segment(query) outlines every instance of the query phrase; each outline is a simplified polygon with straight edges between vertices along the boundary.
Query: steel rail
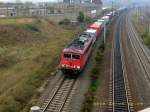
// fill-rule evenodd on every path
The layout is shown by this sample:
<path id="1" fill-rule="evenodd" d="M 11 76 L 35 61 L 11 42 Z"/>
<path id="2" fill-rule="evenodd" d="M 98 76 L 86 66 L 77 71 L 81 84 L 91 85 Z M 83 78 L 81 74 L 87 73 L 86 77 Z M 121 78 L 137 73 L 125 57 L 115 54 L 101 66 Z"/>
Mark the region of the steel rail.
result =
<path id="1" fill-rule="evenodd" d="M 65 77 L 61 79 L 59 83 L 58 81 L 58 84 L 54 87 L 53 91 L 54 91 L 49 99 L 48 97 L 42 107 L 43 107 L 45 108 L 41 108 L 42 112 L 50 112 L 58 110 L 57 111 L 57 112 L 61 112 L 63 110 L 63 106 L 64 107 L 67 100 L 69 96 L 76 81 L 75 79 L 66 79 Z M 61 105 L 60 102 L 55 101 L 55 99 L 59 98 L 57 97 L 61 97 L 65 98 L 61 101 Z M 63 91 L 65 95 L 63 96 L 61 95 L 62 93 Z M 57 107 L 58 106 L 57 108 L 55 103 L 57 102 L 58 103 Z"/>
<path id="2" fill-rule="evenodd" d="M 126 72 L 124 59 L 123 54 L 124 56 L 123 51 L 122 44 L 120 38 L 122 36 L 121 34 L 122 24 L 121 20 L 123 16 L 119 18 L 117 25 L 118 29 L 116 33 L 118 33 L 116 36 L 115 34 L 114 45 L 118 45 L 117 44 L 119 45 L 117 46 L 119 50 L 117 55 L 115 55 L 115 51 L 114 49 L 113 58 L 113 112 L 131 112 L 130 110 L 130 106 L 128 98 L 128 94 L 126 82 L 127 83 L 129 82 L 125 80 L 127 80 L 125 76 Z M 116 72 L 115 69 L 117 65 L 114 64 L 116 63 L 114 62 L 122 64 L 121 65 L 121 67 L 119 71 L 121 72 L 121 74 L 117 73 L 114 72 Z M 119 60 L 115 60 L 116 56 L 119 56 L 116 58 L 120 58 Z M 118 38 L 120 40 L 115 40 Z M 112 48 L 115 49 L 117 50 L 117 48 Z M 120 61 L 118 62 L 115 61 Z"/>

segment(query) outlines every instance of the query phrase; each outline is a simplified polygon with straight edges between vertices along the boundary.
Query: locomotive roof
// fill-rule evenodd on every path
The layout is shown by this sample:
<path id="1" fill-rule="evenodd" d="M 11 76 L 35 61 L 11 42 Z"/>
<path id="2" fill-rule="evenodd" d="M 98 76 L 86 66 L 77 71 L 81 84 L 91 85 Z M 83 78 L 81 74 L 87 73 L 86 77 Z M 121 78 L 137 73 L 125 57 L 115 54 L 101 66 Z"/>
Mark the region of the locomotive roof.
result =
<path id="1" fill-rule="evenodd" d="M 102 25 L 104 23 L 100 22 L 97 22 L 99 21 L 95 22 L 95 24 Z"/>
<path id="2" fill-rule="evenodd" d="M 64 50 L 65 51 L 74 52 L 74 51 L 82 53 L 86 47 L 87 45 L 90 41 L 91 40 L 91 36 L 88 34 L 84 33 L 80 35 L 71 42 Z"/>
<path id="3" fill-rule="evenodd" d="M 84 32 L 95 33 L 96 33 L 96 30 L 92 29 L 88 29 Z"/>
<path id="4" fill-rule="evenodd" d="M 105 20 L 103 19 L 98 19 L 97 22 L 102 22 L 103 24 Z"/>

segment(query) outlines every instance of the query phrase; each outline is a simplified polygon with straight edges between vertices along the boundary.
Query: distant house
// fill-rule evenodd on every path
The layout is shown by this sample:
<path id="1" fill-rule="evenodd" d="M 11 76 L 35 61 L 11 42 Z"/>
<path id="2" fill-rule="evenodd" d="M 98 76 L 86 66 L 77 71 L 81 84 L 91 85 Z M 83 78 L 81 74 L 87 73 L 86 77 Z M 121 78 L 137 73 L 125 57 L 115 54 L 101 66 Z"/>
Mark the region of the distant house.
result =
<path id="1" fill-rule="evenodd" d="M 0 7 L 0 16 L 2 17 L 11 16 L 15 16 L 16 13 L 14 8 L 12 7 Z"/>
<path id="2" fill-rule="evenodd" d="M 102 1 L 100 0 L 92 0 L 92 3 L 98 4 L 102 4 Z"/>
<path id="3" fill-rule="evenodd" d="M 0 17 L 9 17 L 13 16 L 22 17 L 41 16 L 50 16 L 55 14 L 58 15 L 65 14 L 69 14 L 69 17 L 72 16 L 71 14 L 77 15 L 79 11 L 82 11 L 88 14 L 92 13 L 91 12 L 91 10 L 93 10 L 97 9 L 97 11 L 99 14 L 98 10 L 101 10 L 100 4 L 99 6 L 101 0 L 97 1 L 98 0 L 93 1 L 96 3 L 91 3 L 91 0 L 58 0 L 64 2 L 55 3 L 39 2 L 41 3 L 33 4 L 32 2 L 20 3 L 0 3 Z"/>

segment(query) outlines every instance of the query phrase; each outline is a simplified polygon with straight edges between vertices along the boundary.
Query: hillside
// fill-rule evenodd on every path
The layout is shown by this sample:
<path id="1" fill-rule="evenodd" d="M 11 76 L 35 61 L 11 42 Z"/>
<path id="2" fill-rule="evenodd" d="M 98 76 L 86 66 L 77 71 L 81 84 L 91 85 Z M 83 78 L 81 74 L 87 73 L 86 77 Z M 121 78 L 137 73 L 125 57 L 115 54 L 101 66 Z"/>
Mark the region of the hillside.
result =
<path id="1" fill-rule="evenodd" d="M 14 18 L 12 19 L 0 19 L 0 112 L 19 112 L 25 108 L 23 107 L 30 107 L 32 102 L 28 103 L 35 93 L 38 96 L 37 88 L 41 86 L 46 79 L 50 74 L 50 73 L 54 71 L 58 64 L 61 51 L 64 47 L 74 36 L 76 34 L 82 30 L 79 27 L 75 28 L 71 28 L 65 29 L 59 26 L 48 20 L 43 19 L 29 18 Z"/>

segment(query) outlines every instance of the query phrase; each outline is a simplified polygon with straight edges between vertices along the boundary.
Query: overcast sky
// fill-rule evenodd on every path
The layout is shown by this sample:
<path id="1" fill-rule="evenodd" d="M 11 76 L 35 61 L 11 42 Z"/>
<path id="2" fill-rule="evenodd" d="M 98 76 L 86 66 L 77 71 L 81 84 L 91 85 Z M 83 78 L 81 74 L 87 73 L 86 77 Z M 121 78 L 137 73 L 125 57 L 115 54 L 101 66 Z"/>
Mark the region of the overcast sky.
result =
<path id="1" fill-rule="evenodd" d="M 19 1 L 24 2 L 28 1 L 37 2 L 52 2 L 63 1 L 61 0 L 0 0 L 0 2 L 12 2 Z M 139 2 L 144 1 L 148 1 L 149 3 L 150 0 L 102 0 L 104 3 L 107 2 L 109 3 L 110 1 L 119 2 L 129 2 L 134 1 L 138 2 L 141 1 Z"/>
<path id="2" fill-rule="evenodd" d="M 45 2 L 49 1 L 50 2 L 54 2 L 55 1 L 55 2 L 59 0 L 1 0 L 0 1 L 1 2 L 11 2 L 20 1 L 24 2 L 28 1 L 37 2 Z"/>

